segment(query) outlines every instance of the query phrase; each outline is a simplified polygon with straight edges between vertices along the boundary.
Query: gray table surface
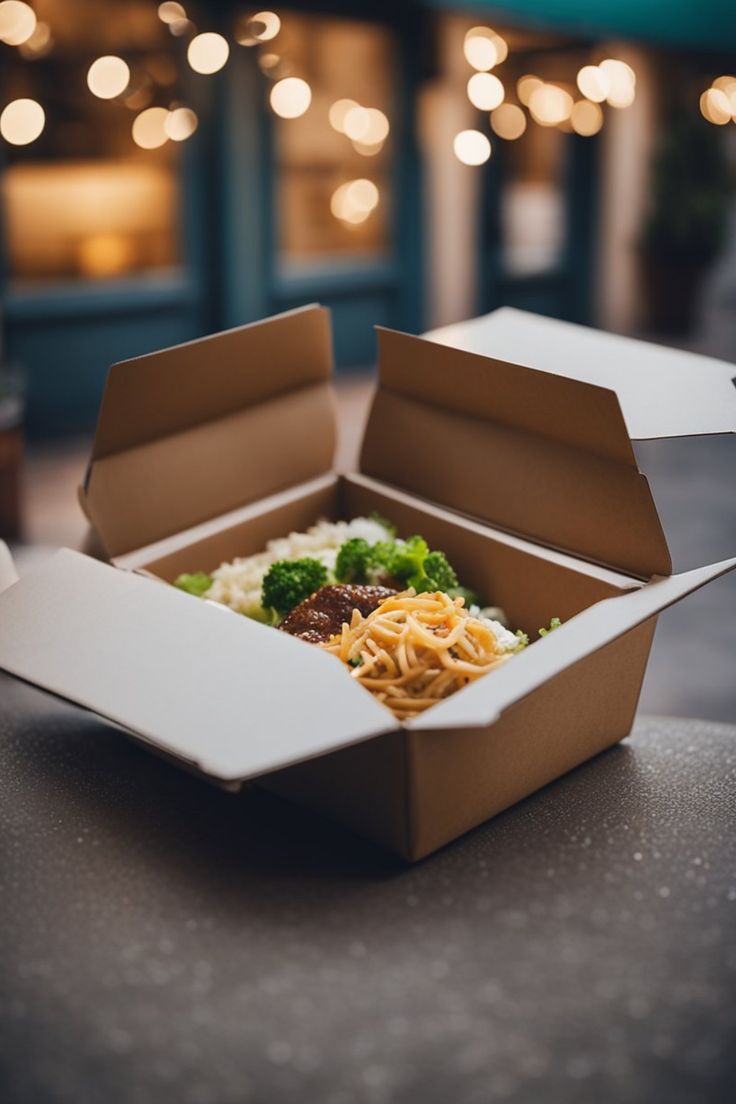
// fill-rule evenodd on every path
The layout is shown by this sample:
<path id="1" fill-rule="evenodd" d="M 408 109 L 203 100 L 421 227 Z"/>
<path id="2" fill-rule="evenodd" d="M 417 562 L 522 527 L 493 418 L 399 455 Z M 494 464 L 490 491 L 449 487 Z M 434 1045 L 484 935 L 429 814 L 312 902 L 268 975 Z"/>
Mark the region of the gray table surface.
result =
<path id="1" fill-rule="evenodd" d="M 728 1098 L 736 1070 L 736 870 L 735 795 L 736 728 L 704 722 L 641 718 L 632 738 L 414 868 L 403 866 L 344 831 L 258 791 L 228 796 L 158 760 L 91 716 L 0 674 L 0 1099 L 6 1104 L 167 1104 L 463 1102 L 710 1102 Z"/>

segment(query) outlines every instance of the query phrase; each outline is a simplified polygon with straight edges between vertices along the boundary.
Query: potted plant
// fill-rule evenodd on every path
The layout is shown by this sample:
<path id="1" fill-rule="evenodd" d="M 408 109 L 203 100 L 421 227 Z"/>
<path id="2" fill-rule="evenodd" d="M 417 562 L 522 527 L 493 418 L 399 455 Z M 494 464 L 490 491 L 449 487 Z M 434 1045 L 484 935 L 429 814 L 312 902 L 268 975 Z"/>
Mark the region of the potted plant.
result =
<path id="1" fill-rule="evenodd" d="M 724 244 L 729 202 L 733 194 L 731 175 L 726 155 L 722 128 L 711 125 L 702 118 L 691 102 L 673 113 L 664 125 L 654 159 L 649 210 L 642 234 L 642 256 L 649 328 L 658 333 L 684 333 L 691 329 L 700 286 L 707 271 Z"/>

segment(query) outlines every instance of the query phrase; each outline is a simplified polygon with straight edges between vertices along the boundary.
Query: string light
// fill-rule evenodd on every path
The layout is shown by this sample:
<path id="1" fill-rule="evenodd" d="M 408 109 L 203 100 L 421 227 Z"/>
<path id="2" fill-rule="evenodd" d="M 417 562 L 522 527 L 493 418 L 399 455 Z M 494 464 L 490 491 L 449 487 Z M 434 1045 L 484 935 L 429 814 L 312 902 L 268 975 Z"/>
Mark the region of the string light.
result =
<path id="1" fill-rule="evenodd" d="M 608 58 L 602 61 L 598 67 L 608 80 L 609 88 L 605 98 L 609 105 L 616 108 L 626 108 L 634 102 L 635 94 L 636 77 L 633 69 L 626 63 L 617 59 Z"/>
<path id="2" fill-rule="evenodd" d="M 277 82 L 273 87 L 270 94 L 270 103 L 275 114 L 283 118 L 290 119 L 299 117 L 305 113 L 310 106 L 312 95 L 310 85 L 301 78 L 289 77 Z"/>
<path id="3" fill-rule="evenodd" d="M 495 33 L 490 28 L 479 26 L 471 29 L 466 33 L 463 46 L 464 55 L 469 64 L 478 71 L 487 71 L 493 68 L 499 61 L 498 49 L 495 40 Z"/>
<path id="4" fill-rule="evenodd" d="M 732 75 L 724 75 L 715 79 L 711 86 L 715 89 L 724 92 L 728 100 L 732 116 L 736 119 L 736 78 Z"/>
<path id="5" fill-rule="evenodd" d="M 517 94 L 521 103 L 528 107 L 531 96 L 536 89 L 541 87 L 544 83 L 539 77 L 532 75 L 524 75 L 517 82 Z"/>
<path id="6" fill-rule="evenodd" d="M 586 65 L 581 68 L 577 75 L 577 85 L 580 91 L 587 100 L 598 103 L 604 102 L 611 91 L 611 80 L 605 71 L 598 66 Z"/>
<path id="7" fill-rule="evenodd" d="M 169 139 L 179 142 L 186 140 L 197 130 L 198 120 L 196 113 L 189 108 L 182 106 L 170 110 L 164 122 L 164 132 Z"/>
<path id="8" fill-rule="evenodd" d="M 0 135 L 10 144 L 18 146 L 27 145 L 36 140 L 43 131 L 45 123 L 45 114 L 41 105 L 35 100 L 24 98 L 9 102 L 0 115 Z"/>
<path id="9" fill-rule="evenodd" d="M 210 75 L 222 69 L 228 60 L 229 54 L 229 46 L 226 39 L 222 35 L 212 32 L 206 32 L 195 36 L 189 44 L 187 51 L 187 59 L 190 66 L 195 72 L 205 75 Z"/>
<path id="10" fill-rule="evenodd" d="M 492 152 L 490 140 L 481 132 L 476 130 L 465 130 L 458 133 L 454 138 L 453 147 L 455 155 L 459 161 L 468 166 L 478 166 L 488 161 Z"/>
<path id="11" fill-rule="evenodd" d="M 714 125 L 725 125 L 731 121 L 733 115 L 729 98 L 721 88 L 711 87 L 700 96 L 700 112 L 706 120 Z"/>
<path id="12" fill-rule="evenodd" d="M 503 102 L 505 91 L 502 82 L 493 74 L 485 72 L 477 72 L 470 77 L 467 84 L 467 94 L 471 103 L 480 110 L 489 111 L 495 109 Z"/>
<path id="13" fill-rule="evenodd" d="M 330 201 L 330 209 L 335 218 L 351 224 L 358 224 L 366 220 L 379 203 L 379 190 L 373 182 L 365 178 L 361 178 L 341 184 L 333 194 Z"/>
<path id="14" fill-rule="evenodd" d="M 158 17 L 163 23 L 171 25 L 183 20 L 187 20 L 187 13 L 182 5 L 172 0 L 166 0 L 166 2 L 161 3 L 158 8 Z"/>
<path id="15" fill-rule="evenodd" d="M 558 126 L 570 118 L 573 106 L 572 96 L 564 89 L 552 84 L 543 84 L 539 87 L 535 88 L 529 99 L 529 108 L 533 118 L 540 126 Z"/>
<path id="16" fill-rule="evenodd" d="M 347 98 L 343 98 L 334 102 L 329 109 L 329 122 L 333 129 L 340 133 L 345 133 L 345 121 L 350 111 L 360 106 L 356 101 Z"/>
<path id="17" fill-rule="evenodd" d="M 166 123 L 169 113 L 164 107 L 149 107 L 136 116 L 132 126 L 132 136 L 135 143 L 140 147 L 148 150 L 157 148 L 164 145 L 168 139 L 166 131 Z"/>
<path id="18" fill-rule="evenodd" d="M 598 103 L 587 100 L 579 100 L 573 106 L 570 118 L 572 130 L 580 136 L 589 137 L 599 132 L 603 124 L 603 112 Z"/>
<path id="19" fill-rule="evenodd" d="M 4 0 L 0 5 L 0 40 L 10 46 L 19 46 L 28 41 L 35 31 L 37 22 L 35 13 L 29 5 L 19 0 Z"/>
<path id="20" fill-rule="evenodd" d="M 130 68 L 122 58 L 112 55 L 108 55 L 96 59 L 89 68 L 87 75 L 87 84 L 91 92 L 100 99 L 113 99 L 126 90 L 130 80 Z"/>
<path id="21" fill-rule="evenodd" d="M 516 140 L 525 132 L 527 125 L 526 116 L 522 108 L 514 104 L 502 104 L 490 113 L 490 121 L 493 131 L 500 137 L 507 140 Z"/>
<path id="22" fill-rule="evenodd" d="M 253 16 L 250 21 L 251 32 L 253 36 L 257 41 L 264 42 L 272 40 L 279 32 L 281 25 L 281 20 L 273 11 L 262 11 Z"/>

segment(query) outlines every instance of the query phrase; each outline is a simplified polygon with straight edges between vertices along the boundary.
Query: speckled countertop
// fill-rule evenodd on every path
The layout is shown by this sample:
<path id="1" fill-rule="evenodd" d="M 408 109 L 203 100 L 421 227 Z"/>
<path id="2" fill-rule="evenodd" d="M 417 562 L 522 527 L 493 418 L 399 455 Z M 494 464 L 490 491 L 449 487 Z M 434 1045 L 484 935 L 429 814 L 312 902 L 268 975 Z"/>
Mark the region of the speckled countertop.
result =
<path id="1" fill-rule="evenodd" d="M 736 727 L 643 717 L 629 740 L 416 867 L 406 868 L 343 831 L 257 791 L 228 796 L 154 758 L 91 716 L 0 675 L 0 1098 L 4 1104 L 283 1104 L 487 1104 L 494 1101 L 676 1104 L 728 1100 L 736 1072 Z"/>

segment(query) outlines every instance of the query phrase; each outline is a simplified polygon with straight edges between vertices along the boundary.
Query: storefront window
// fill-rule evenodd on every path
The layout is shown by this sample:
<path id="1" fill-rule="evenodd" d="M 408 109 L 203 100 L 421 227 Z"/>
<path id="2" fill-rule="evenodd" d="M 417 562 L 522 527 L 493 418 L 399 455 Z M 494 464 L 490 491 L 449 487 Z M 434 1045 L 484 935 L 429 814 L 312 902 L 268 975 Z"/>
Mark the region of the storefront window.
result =
<path id="1" fill-rule="evenodd" d="M 1 45 L 0 82 L 3 104 L 26 97 L 42 104 L 46 121 L 40 137 L 26 145 L 2 144 L 5 161 L 2 188 L 4 226 L 11 281 L 16 285 L 36 285 L 46 281 L 115 277 L 172 268 L 180 262 L 179 243 L 180 196 L 178 143 L 169 141 L 153 148 L 140 148 L 133 139 L 132 124 L 142 111 L 157 104 L 168 107 L 180 97 L 176 42 L 157 15 L 157 5 L 146 0 L 94 0 L 34 0 L 39 29 L 29 43 L 16 49 Z M 88 71 L 94 59 L 108 54 L 123 57 L 131 73 L 123 91 L 111 98 L 100 98 L 88 88 Z"/>
<path id="2" fill-rule="evenodd" d="M 390 176 L 395 72 L 393 42 L 389 31 L 373 24 L 287 12 L 283 13 L 280 32 L 271 53 L 261 53 L 260 64 L 273 83 L 271 102 L 275 109 L 276 202 L 279 262 L 282 268 L 309 266 L 335 256 L 375 258 L 388 252 L 391 205 Z M 279 114 L 279 82 L 292 76 L 307 83 L 312 94 L 308 109 L 297 117 L 286 118 Z"/>

